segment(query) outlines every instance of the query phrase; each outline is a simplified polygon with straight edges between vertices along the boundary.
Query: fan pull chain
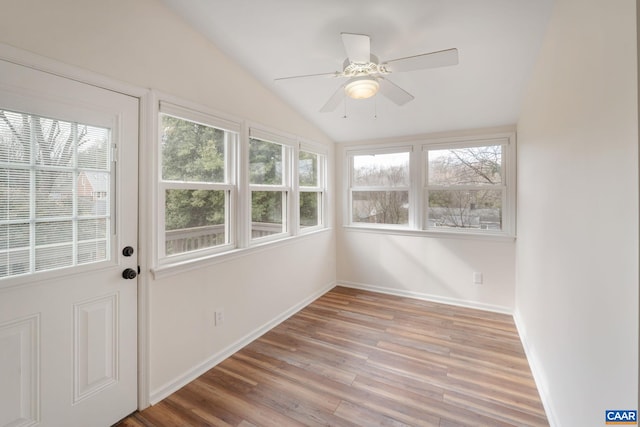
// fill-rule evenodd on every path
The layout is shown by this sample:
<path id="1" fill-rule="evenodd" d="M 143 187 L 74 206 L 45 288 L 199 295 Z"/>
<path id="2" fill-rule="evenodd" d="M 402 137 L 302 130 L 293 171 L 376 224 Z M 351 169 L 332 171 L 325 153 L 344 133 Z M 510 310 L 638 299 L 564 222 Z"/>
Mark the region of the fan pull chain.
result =
<path id="1" fill-rule="evenodd" d="M 374 99 L 374 117 L 373 117 L 375 121 L 377 118 L 377 98 L 379 97 L 375 96 Z"/>
<path id="2" fill-rule="evenodd" d="M 347 117 L 347 101 L 345 96 L 343 100 L 344 104 L 344 113 L 343 118 L 346 119 Z"/>

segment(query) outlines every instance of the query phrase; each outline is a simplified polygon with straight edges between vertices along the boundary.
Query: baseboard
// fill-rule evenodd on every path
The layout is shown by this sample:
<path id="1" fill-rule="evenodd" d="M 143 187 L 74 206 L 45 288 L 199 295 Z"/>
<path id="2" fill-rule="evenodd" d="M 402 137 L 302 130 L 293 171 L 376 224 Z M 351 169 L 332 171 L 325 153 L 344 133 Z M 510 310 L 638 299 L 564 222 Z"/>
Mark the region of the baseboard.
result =
<path id="1" fill-rule="evenodd" d="M 335 282 L 325 286 L 278 316 L 251 332 L 232 344 L 216 353 L 206 360 L 184 374 L 172 381 L 162 386 L 151 393 L 149 400 L 152 405 L 159 402 L 184 386 L 209 370 L 227 358 L 281 323 L 296 313 L 304 308 L 336 286 Z"/>
<path id="2" fill-rule="evenodd" d="M 337 285 L 351 288 L 358 289 L 398 296 L 413 298 L 423 300 L 445 304 L 458 306 L 499 313 L 513 315 L 512 308 L 502 306 L 487 304 L 471 301 L 445 297 L 429 294 L 411 291 L 397 289 L 346 281 L 340 281 Z"/>
<path id="3" fill-rule="evenodd" d="M 554 427 L 562 425 L 558 421 L 553 408 L 547 386 L 546 381 L 543 380 L 544 376 L 542 374 L 543 371 L 529 344 L 526 328 L 519 312 L 516 307 L 513 316 L 515 325 L 525 352 L 526 357 L 530 368 L 546 414 L 550 427 Z"/>

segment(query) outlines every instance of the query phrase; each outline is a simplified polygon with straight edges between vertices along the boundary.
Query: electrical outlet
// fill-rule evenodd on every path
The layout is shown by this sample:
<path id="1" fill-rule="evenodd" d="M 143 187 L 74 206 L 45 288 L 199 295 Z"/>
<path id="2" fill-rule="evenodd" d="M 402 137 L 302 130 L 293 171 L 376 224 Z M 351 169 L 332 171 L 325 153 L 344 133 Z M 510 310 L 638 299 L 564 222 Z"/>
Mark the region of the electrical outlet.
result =
<path id="1" fill-rule="evenodd" d="M 473 283 L 476 284 L 482 284 L 483 282 L 483 276 L 481 272 L 474 272 L 473 275 Z"/>
<path id="2" fill-rule="evenodd" d="M 214 317 L 215 326 L 218 327 L 218 326 L 222 326 L 224 323 L 225 318 L 224 313 L 224 309 L 220 308 L 215 310 Z"/>

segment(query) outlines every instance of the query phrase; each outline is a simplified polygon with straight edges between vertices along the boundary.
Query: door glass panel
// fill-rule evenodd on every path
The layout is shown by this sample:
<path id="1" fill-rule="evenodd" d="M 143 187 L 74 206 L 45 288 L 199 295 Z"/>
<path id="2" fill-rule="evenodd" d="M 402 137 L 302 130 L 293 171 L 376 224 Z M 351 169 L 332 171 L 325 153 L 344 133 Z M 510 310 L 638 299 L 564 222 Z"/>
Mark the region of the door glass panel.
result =
<path id="1" fill-rule="evenodd" d="M 36 246 L 40 247 L 50 245 L 66 243 L 73 240 L 73 221 L 52 221 L 50 222 L 37 222 L 35 228 Z"/>
<path id="2" fill-rule="evenodd" d="M 24 170 L 5 168 L 6 162 L 0 162 L 0 221 L 15 220 L 28 220 L 30 213 L 29 193 L 30 183 L 30 174 L 29 170 Z M 0 148 L 3 144 L 3 140 L 0 136 Z M 0 131 L 2 131 L 2 124 L 0 121 Z"/>
<path id="3" fill-rule="evenodd" d="M 73 212 L 73 173 L 68 171 L 58 171 L 36 170 L 36 192 L 35 197 L 37 218 L 51 218 L 70 217 Z"/>
<path id="4" fill-rule="evenodd" d="M 0 278 L 68 267 L 83 264 L 110 260 L 111 194 L 111 139 L 110 129 L 0 109 Z"/>

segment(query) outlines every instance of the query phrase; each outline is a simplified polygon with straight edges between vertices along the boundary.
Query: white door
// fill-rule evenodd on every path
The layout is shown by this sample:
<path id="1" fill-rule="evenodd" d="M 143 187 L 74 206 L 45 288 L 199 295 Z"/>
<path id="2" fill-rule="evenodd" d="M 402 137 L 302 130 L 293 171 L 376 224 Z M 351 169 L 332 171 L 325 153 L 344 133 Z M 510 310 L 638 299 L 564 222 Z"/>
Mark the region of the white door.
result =
<path id="1" fill-rule="evenodd" d="M 137 270 L 137 215 L 138 99 L 6 62 L 0 60 L 0 426 L 108 426 L 134 411 L 137 405 L 137 280 L 133 277 Z M 127 268 L 131 279 L 122 277 Z"/>

